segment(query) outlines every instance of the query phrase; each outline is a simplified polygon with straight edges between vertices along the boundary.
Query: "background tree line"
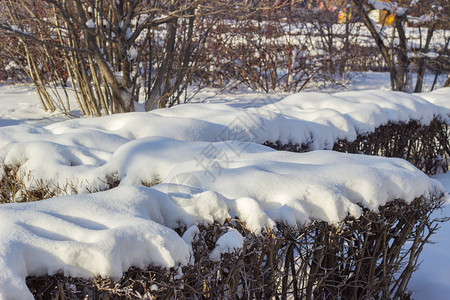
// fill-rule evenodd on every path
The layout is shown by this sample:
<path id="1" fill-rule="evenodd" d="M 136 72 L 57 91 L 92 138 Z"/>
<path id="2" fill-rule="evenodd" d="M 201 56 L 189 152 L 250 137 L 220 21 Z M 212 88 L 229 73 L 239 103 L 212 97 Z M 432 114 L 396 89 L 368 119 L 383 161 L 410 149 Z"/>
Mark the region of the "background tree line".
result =
<path id="1" fill-rule="evenodd" d="M 425 71 L 432 72 L 437 76 L 449 71 L 450 14 L 448 1 L 416 1 L 398 4 L 372 0 L 312 1 L 288 0 L 271 1 L 265 0 L 241 1 L 189 0 L 43 0 L 38 2 L 30 0 L 5 0 L 0 3 L 0 78 L 31 81 L 37 90 L 43 109 L 51 111 L 58 109 L 70 111 L 67 88 L 73 89 L 82 115 L 94 116 L 133 111 L 135 100 L 144 103 L 146 110 L 161 107 L 167 107 L 189 100 L 196 90 L 206 86 L 229 88 L 244 85 L 256 90 L 296 92 L 305 88 L 312 82 L 325 84 L 336 83 L 352 71 L 381 70 L 390 72 L 392 89 L 418 92 L 422 90 Z M 378 25 L 369 18 L 377 7 L 386 13 Z M 393 19 L 392 25 L 386 25 L 388 17 Z"/>

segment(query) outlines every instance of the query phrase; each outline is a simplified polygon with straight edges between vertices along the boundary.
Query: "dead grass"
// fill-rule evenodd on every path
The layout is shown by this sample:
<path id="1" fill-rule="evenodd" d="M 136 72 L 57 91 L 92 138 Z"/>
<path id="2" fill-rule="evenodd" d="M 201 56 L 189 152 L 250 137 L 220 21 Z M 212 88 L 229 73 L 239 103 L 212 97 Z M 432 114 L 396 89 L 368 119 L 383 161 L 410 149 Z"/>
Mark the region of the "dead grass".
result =
<path id="1" fill-rule="evenodd" d="M 0 204 L 9 203 L 17 203 L 38 201 L 58 196 L 70 194 L 77 194 L 79 187 L 74 182 L 66 182 L 63 186 L 52 184 L 48 181 L 40 179 L 32 180 L 33 184 L 33 187 L 28 187 L 25 183 L 25 177 L 29 183 L 31 175 L 22 171 L 19 165 L 15 165 L 11 166 L 7 165 L 1 165 L 4 172 L 0 172 L 1 175 L 0 180 Z M 117 173 L 107 175 L 100 186 L 93 188 L 86 188 L 89 193 L 94 193 L 109 190 L 116 187 L 121 183 Z M 161 183 L 161 179 L 157 174 L 149 181 L 141 181 L 142 186 L 150 187 Z"/>
<path id="2" fill-rule="evenodd" d="M 0 203 L 6 203 L 29 202 L 41 200 L 53 197 L 56 195 L 57 189 L 50 189 L 48 183 L 42 180 L 35 180 L 35 188 L 27 188 L 24 182 L 25 176 L 29 176 L 29 174 L 25 174 L 21 171 L 20 166 L 15 165 L 13 166 L 3 165 L 3 173 L 0 179 Z"/>

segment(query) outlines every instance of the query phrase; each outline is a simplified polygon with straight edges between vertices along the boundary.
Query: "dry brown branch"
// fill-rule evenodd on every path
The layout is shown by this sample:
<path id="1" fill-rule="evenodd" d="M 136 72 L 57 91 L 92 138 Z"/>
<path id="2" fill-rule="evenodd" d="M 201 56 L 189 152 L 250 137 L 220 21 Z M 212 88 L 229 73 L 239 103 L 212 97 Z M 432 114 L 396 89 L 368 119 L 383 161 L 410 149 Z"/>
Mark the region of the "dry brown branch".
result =
<path id="1" fill-rule="evenodd" d="M 407 123 L 402 122 L 396 123 L 390 122 L 377 128 L 373 132 L 358 135 L 354 141 L 350 142 L 346 140 L 339 140 L 333 145 L 333 150 L 342 152 L 403 158 L 407 160 L 427 174 L 434 174 L 442 172 L 446 172 L 449 168 L 450 148 L 450 129 L 448 124 L 437 117 L 426 126 L 422 125 L 417 121 L 413 120 Z M 267 141 L 264 144 L 275 149 L 280 150 L 298 152 L 305 152 L 310 151 L 309 146 L 304 144 L 300 145 L 293 143 L 284 143 Z"/>

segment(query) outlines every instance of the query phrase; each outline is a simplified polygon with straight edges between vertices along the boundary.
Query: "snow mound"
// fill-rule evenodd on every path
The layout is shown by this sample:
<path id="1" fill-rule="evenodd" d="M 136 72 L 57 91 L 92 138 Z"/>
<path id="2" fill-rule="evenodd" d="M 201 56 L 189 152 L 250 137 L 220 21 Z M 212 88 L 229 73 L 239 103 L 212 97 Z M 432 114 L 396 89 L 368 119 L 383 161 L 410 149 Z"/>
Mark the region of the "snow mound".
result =
<path id="1" fill-rule="evenodd" d="M 190 262 L 191 248 L 176 232 L 161 224 L 162 219 L 157 204 L 165 199 L 165 195 L 152 189 L 131 187 L 124 187 L 97 194 L 60 197 L 35 203 L 0 205 L 0 262 L 0 299 L 33 299 L 25 283 L 26 276 L 31 275 L 55 274 L 59 270 L 63 270 L 65 274 L 73 276 L 90 277 L 96 274 L 118 278 L 131 266 L 144 268 L 149 265 L 172 267 Z"/>
<path id="2" fill-rule="evenodd" d="M 228 232 L 223 235 L 217 240 L 216 245 L 214 249 L 210 255 L 210 260 L 215 261 L 220 261 L 221 255 L 225 253 L 231 253 L 242 250 L 244 243 L 244 239 L 240 233 L 236 229 L 230 228 Z"/>
<path id="3" fill-rule="evenodd" d="M 224 221 L 228 218 L 240 218 L 252 232 L 259 234 L 263 228 L 276 228 L 277 220 L 295 226 L 315 220 L 337 223 L 347 216 L 360 217 L 362 206 L 374 210 L 388 201 L 400 198 L 408 202 L 419 196 L 429 197 L 434 192 L 444 191 L 441 185 L 404 160 L 339 153 L 325 150 L 306 153 L 295 153 L 276 151 L 260 145 L 235 142 L 191 142 L 156 137 L 137 140 L 118 148 L 107 163 L 99 167 L 92 166 L 78 174 L 94 176 L 102 174 L 107 170 L 114 170 L 121 180 L 119 187 L 103 192 L 58 197 L 37 202 L 0 205 L 0 268 L 0 296 L 4 298 L 32 299 L 25 283 L 26 275 L 53 274 L 62 269 L 66 275 L 90 277 L 96 274 L 118 277 L 132 265 L 143 268 L 148 265 L 174 267 L 191 263 L 191 244 L 198 232 L 197 225 Z M 231 230 L 221 237 L 211 255 L 212 260 L 220 259 L 221 254 L 242 249 L 243 237 Z M 154 174 L 159 174 L 161 183 L 151 187 L 136 187 L 138 183 L 153 178 Z M 190 228 L 182 238 L 173 229 L 181 227 Z M 65 171 L 46 175 L 58 178 Z M 77 177 L 77 166 L 68 167 Z M 210 168 L 205 168 L 204 164 L 207 158 Z M 41 174 L 58 169 L 53 167 Z M 204 158 L 201 153 L 211 153 Z"/>
<path id="4" fill-rule="evenodd" d="M 440 107 L 441 108 L 450 116 L 450 87 L 445 87 L 447 88 L 443 88 L 436 90 L 435 90 L 429 93 L 424 93 L 420 94 L 421 97 L 434 104 Z"/>

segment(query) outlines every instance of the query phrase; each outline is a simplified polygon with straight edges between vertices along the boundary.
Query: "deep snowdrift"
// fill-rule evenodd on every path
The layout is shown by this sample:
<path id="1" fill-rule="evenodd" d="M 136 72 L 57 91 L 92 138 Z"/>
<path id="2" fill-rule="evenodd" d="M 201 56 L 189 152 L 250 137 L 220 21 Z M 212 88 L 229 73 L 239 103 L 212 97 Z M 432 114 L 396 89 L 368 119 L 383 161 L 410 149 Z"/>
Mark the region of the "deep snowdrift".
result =
<path id="1" fill-rule="evenodd" d="M 353 140 L 358 133 L 368 132 L 388 122 L 416 120 L 427 125 L 436 115 L 446 119 L 445 111 L 419 97 L 395 92 L 370 91 L 338 93 L 333 95 L 310 93 L 294 95 L 276 103 L 261 103 L 242 108 L 221 104 L 200 104 L 182 105 L 149 113 L 133 113 L 93 119 L 72 120 L 49 125 L 19 125 L 0 128 L 0 159 L 9 165 L 20 165 L 28 185 L 32 187 L 39 178 L 53 186 L 67 187 L 67 194 L 74 188 L 81 194 L 54 198 L 33 203 L 0 204 L 0 297 L 18 299 L 32 298 L 24 282 L 27 275 L 53 274 L 62 268 L 67 275 L 88 277 L 94 274 L 117 277 L 131 266 L 143 267 L 150 264 L 163 267 L 172 267 L 192 263 L 190 242 L 198 224 L 207 224 L 236 216 L 247 223 L 248 228 L 257 233 L 264 227 L 274 227 L 277 220 L 298 226 L 314 219 L 335 223 L 349 215 L 359 217 L 362 206 L 374 210 L 388 201 L 400 198 L 408 202 L 417 197 L 445 191 L 441 185 L 404 160 L 337 153 L 330 151 L 315 151 L 301 154 L 276 151 L 257 144 L 267 141 L 279 141 L 311 144 L 311 149 L 329 149 L 338 138 Z M 219 240 L 211 259 L 216 261 L 221 254 L 240 247 L 242 240 L 236 232 L 230 231 Z M 86 195 L 88 189 L 102 188 L 108 177 L 120 179 L 120 186 L 109 191 Z M 190 228 L 185 236 L 179 237 L 173 229 L 181 226 Z M 160 183 L 152 187 L 141 186 L 149 182 Z M 438 97 L 449 97 L 449 89 Z M 14 200 L 20 201 L 20 194 Z"/>

